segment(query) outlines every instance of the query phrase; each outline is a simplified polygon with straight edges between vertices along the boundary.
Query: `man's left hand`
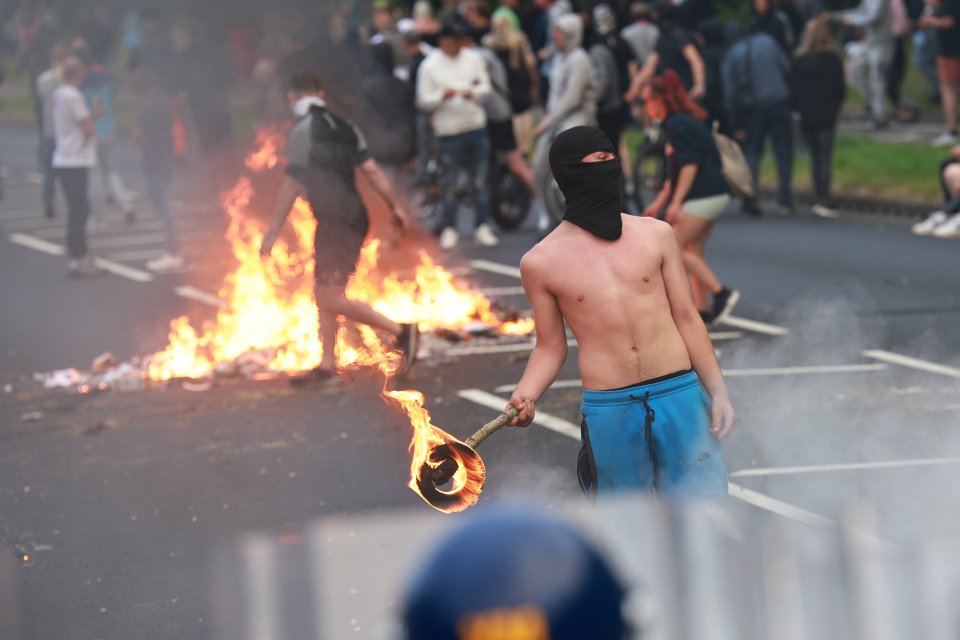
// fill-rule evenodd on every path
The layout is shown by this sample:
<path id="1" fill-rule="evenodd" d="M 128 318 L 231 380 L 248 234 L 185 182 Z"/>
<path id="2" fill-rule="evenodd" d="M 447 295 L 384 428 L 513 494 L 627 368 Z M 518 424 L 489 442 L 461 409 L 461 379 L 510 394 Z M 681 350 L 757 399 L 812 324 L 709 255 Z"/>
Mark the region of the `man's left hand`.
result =
<path id="1" fill-rule="evenodd" d="M 718 439 L 726 438 L 732 432 L 735 416 L 734 410 L 727 395 L 719 395 L 712 398 L 711 406 L 711 434 Z"/>

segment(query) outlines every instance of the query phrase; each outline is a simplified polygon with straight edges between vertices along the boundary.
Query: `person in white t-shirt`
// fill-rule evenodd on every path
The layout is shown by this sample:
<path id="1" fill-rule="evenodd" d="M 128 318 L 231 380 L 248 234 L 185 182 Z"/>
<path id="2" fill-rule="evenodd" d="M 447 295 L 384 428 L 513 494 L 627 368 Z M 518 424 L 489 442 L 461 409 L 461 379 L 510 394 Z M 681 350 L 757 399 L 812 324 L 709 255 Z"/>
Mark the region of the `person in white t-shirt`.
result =
<path id="1" fill-rule="evenodd" d="M 86 238 L 86 226 L 90 211 L 87 185 L 89 170 L 96 165 L 96 153 L 93 118 L 80 88 L 85 74 L 85 68 L 77 58 L 71 57 L 64 62 L 62 74 L 63 82 L 52 94 L 52 119 L 55 144 L 52 165 L 67 202 L 67 228 L 66 241 L 71 275 L 93 275 L 101 272 L 88 254 Z"/>
<path id="2" fill-rule="evenodd" d="M 439 35 L 439 48 L 429 54 L 420 67 L 417 82 L 417 106 L 423 110 L 431 112 L 441 170 L 440 183 L 444 227 L 440 235 L 440 244 L 443 249 L 452 249 L 459 241 L 456 219 L 458 205 L 457 184 L 461 170 L 469 175 L 469 197 L 475 208 L 475 241 L 482 246 L 495 246 L 499 241 L 487 222 L 490 211 L 488 176 L 490 156 L 490 143 L 487 131 L 487 117 L 482 103 L 492 89 L 484 58 L 474 51 L 463 48 L 467 27 L 461 20 L 451 19 L 444 23 Z"/>

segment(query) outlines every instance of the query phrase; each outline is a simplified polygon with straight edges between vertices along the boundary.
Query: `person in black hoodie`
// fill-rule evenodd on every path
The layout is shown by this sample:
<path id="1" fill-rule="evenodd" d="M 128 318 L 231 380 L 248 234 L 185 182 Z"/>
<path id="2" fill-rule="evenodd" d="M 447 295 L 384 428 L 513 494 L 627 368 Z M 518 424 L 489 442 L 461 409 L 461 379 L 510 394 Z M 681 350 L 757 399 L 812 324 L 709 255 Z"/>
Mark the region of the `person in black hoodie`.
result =
<path id="1" fill-rule="evenodd" d="M 415 149 L 414 123 L 415 119 L 413 87 L 394 75 L 394 57 L 391 43 L 382 40 L 369 46 L 367 60 L 367 70 L 361 82 L 362 106 L 359 121 L 363 129 L 372 133 L 368 141 L 370 155 L 382 165 L 389 167 L 400 167 L 413 157 Z"/>
<path id="2" fill-rule="evenodd" d="M 812 180 L 816 195 L 816 203 L 812 208 L 813 214 L 823 218 L 833 218 L 837 216 L 830 194 L 832 156 L 838 115 L 845 97 L 845 81 L 842 61 L 837 52 L 826 20 L 814 19 L 809 22 L 805 30 L 802 42 L 793 65 L 789 80 L 793 107 L 800 115 L 802 132 L 811 154 Z"/>
<path id="3" fill-rule="evenodd" d="M 789 56 L 797 44 L 797 37 L 794 23 L 786 12 L 776 6 L 772 0 L 752 0 L 753 15 L 750 27 L 751 32 L 763 32 L 771 36 Z"/>

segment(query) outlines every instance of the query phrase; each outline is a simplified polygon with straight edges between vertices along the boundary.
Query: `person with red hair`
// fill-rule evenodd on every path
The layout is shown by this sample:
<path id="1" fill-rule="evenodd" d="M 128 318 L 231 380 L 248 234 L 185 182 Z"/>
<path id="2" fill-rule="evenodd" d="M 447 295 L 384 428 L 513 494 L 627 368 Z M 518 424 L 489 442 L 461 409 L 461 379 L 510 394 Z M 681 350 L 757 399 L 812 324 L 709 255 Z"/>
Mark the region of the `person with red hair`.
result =
<path id="1" fill-rule="evenodd" d="M 676 73 L 669 70 L 661 76 L 654 78 L 644 90 L 643 94 L 646 111 L 651 120 L 662 122 L 665 131 L 668 174 L 662 189 L 643 215 L 658 217 L 664 211 L 664 218 L 674 229 L 681 250 L 684 267 L 692 279 L 694 297 L 705 323 L 718 323 L 729 315 L 739 298 L 739 292 L 725 287 L 711 269 L 703 256 L 703 248 L 713 228 L 713 221 L 727 209 L 730 203 L 729 189 L 722 173 L 721 157 L 708 128 L 703 122 L 707 115 L 704 109 L 690 98 Z M 707 296 L 712 296 L 711 304 L 707 304 Z"/>

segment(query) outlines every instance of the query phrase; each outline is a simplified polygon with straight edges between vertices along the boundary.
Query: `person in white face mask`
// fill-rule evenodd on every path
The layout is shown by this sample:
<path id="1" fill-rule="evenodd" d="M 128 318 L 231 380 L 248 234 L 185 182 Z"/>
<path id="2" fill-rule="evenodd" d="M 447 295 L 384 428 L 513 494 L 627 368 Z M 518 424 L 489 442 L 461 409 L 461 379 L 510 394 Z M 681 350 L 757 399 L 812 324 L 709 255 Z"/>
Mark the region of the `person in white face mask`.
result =
<path id="1" fill-rule="evenodd" d="M 396 347 L 403 356 L 399 371 L 405 373 L 415 360 L 419 333 L 417 324 L 400 324 L 380 314 L 364 303 L 348 299 L 345 295 L 346 284 L 354 270 L 369 227 L 369 217 L 355 183 L 355 170 L 359 168 L 390 207 L 392 220 L 402 232 L 410 225 L 409 215 L 399 203 L 391 185 L 375 161 L 369 157 L 366 141 L 359 129 L 327 108 L 321 83 L 316 75 L 305 71 L 292 76 L 287 94 L 294 114 L 298 120 L 288 137 L 286 174 L 277 197 L 273 223 L 262 240 L 261 257 L 268 257 L 296 199 L 302 196 L 308 201 L 317 223 L 315 238 L 315 276 L 320 338 L 323 346 L 320 364 L 313 370 L 291 381 L 295 384 L 329 381 L 336 376 L 335 347 L 339 316 L 389 332 L 397 336 Z"/>

